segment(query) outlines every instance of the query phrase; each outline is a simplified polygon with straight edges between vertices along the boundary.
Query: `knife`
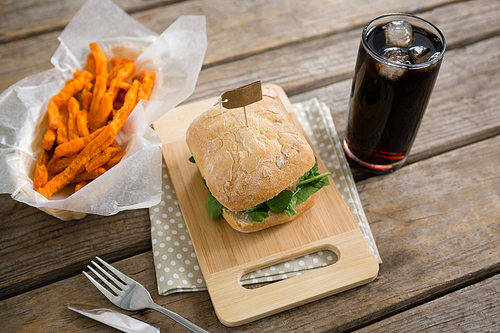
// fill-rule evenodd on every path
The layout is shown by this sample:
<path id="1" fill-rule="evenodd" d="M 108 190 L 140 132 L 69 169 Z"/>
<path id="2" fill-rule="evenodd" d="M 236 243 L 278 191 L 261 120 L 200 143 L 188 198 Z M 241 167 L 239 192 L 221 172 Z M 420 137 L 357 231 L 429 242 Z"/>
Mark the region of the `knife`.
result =
<path id="1" fill-rule="evenodd" d="M 109 309 L 101 308 L 92 308 L 92 307 L 80 304 L 76 304 L 68 306 L 68 309 L 112 327 L 126 333 L 160 333 L 159 329 L 147 323 L 121 313 Z"/>

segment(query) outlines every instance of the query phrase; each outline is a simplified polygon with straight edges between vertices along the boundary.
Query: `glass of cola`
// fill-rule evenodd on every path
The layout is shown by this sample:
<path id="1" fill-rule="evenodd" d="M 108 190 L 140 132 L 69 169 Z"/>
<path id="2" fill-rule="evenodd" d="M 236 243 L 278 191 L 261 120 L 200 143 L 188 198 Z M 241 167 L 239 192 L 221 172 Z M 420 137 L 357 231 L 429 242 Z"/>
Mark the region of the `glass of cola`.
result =
<path id="1" fill-rule="evenodd" d="M 348 121 L 343 145 L 346 156 L 350 163 L 356 167 L 375 174 L 384 174 L 392 172 L 401 167 L 407 158 L 416 135 L 440 69 L 446 46 L 444 37 L 438 28 L 428 21 L 409 14 L 385 14 L 370 21 L 363 30 L 353 80 L 349 104 Z"/>

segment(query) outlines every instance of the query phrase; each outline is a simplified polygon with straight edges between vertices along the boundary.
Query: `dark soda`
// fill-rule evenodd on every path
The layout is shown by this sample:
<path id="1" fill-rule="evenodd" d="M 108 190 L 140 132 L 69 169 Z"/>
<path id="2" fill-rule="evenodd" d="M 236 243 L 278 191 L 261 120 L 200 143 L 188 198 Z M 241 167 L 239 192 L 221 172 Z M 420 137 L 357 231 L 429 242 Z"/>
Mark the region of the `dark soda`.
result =
<path id="1" fill-rule="evenodd" d="M 386 37 L 388 21 L 386 19 L 383 23 L 373 26 L 363 34 L 359 50 L 352 87 L 347 128 L 345 134 L 344 149 L 349 160 L 360 168 L 373 173 L 385 173 L 393 171 L 402 165 L 408 155 L 414 140 L 437 78 L 445 46 L 444 39 L 437 29 L 436 33 L 412 23 L 413 36 L 410 42 L 390 46 Z M 392 18 L 392 20 L 399 20 L 402 18 Z"/>

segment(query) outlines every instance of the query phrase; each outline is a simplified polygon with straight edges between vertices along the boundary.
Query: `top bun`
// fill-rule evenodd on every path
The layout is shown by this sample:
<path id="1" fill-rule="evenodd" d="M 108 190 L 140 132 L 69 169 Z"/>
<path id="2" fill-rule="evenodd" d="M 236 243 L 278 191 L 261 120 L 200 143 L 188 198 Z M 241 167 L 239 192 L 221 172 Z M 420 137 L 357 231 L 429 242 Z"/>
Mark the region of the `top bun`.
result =
<path id="1" fill-rule="evenodd" d="M 245 107 L 247 116 L 248 128 L 246 122 L 243 108 L 229 109 L 216 105 L 194 119 L 187 131 L 187 143 L 201 174 L 212 194 L 224 207 L 235 212 L 241 211 L 271 199 L 294 182 L 314 166 L 315 160 L 312 149 L 291 118 L 275 90 L 263 88 L 263 99 Z"/>

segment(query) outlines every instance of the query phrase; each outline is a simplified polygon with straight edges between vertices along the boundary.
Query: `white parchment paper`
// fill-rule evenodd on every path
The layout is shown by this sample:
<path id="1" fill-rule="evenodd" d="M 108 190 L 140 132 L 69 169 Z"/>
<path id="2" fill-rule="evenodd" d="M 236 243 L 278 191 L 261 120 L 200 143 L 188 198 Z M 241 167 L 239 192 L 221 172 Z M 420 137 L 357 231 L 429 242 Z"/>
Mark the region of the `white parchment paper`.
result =
<path id="1" fill-rule="evenodd" d="M 51 59 L 54 68 L 26 78 L 11 86 L 0 95 L 0 193 L 10 193 L 14 199 L 32 206 L 103 215 L 111 215 L 123 210 L 149 207 L 158 203 L 161 197 L 162 158 L 160 138 L 149 126 L 158 118 L 192 94 L 200 71 L 207 45 L 205 22 L 205 16 L 181 16 L 159 36 L 136 21 L 111 1 L 105 0 L 89 0 L 80 9 L 59 36 L 60 45 Z M 48 127 L 47 106 L 49 99 L 60 91 L 76 69 L 83 70 L 91 42 L 97 42 L 109 59 L 117 57 L 128 57 L 136 60 L 136 73 L 144 70 L 156 72 L 155 84 L 149 101 L 141 101 L 132 113 L 116 139 L 127 152 L 120 163 L 76 193 L 63 190 L 47 199 L 32 189 L 32 177 L 41 146 L 42 137 Z"/>

